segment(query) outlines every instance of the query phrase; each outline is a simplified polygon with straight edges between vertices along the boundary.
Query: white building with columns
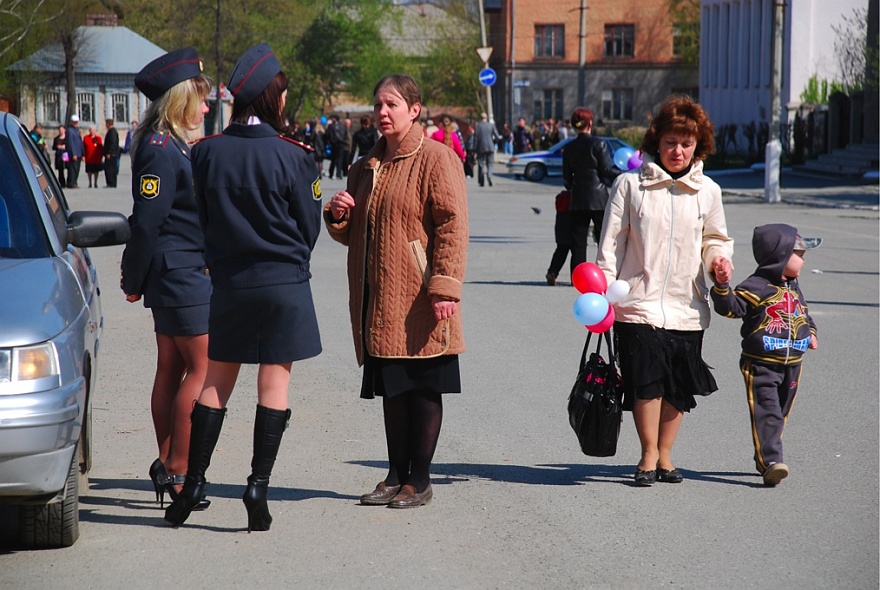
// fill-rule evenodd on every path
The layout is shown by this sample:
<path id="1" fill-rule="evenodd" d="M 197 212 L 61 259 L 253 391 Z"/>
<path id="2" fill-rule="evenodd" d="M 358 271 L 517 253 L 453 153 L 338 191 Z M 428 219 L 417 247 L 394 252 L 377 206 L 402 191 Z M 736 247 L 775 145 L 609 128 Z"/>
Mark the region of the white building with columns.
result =
<path id="1" fill-rule="evenodd" d="M 746 125 L 753 122 L 757 125 L 770 122 L 773 21 L 775 2 L 785 1 L 781 105 L 792 113 L 800 104 L 800 95 L 806 88 L 809 80 L 814 74 L 820 80 L 840 80 L 837 58 L 834 54 L 834 43 L 837 36 L 833 28 L 844 29 L 844 17 L 852 17 L 855 9 L 867 9 L 868 0 L 701 0 L 700 101 L 717 127 L 726 124 Z"/>

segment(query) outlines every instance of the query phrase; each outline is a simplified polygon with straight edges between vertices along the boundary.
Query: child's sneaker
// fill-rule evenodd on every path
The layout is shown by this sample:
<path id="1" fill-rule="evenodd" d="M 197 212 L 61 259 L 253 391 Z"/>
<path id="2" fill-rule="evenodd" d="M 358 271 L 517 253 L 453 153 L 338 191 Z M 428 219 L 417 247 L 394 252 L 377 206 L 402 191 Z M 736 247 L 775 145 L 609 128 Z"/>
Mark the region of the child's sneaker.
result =
<path id="1" fill-rule="evenodd" d="M 789 468 L 783 463 L 771 463 L 763 473 L 763 481 L 766 486 L 776 486 L 785 478 L 789 475 Z"/>
<path id="2" fill-rule="evenodd" d="M 555 286 L 556 285 L 556 281 L 557 275 L 548 272 L 545 276 L 547 284 L 547 285 L 551 286 Z"/>

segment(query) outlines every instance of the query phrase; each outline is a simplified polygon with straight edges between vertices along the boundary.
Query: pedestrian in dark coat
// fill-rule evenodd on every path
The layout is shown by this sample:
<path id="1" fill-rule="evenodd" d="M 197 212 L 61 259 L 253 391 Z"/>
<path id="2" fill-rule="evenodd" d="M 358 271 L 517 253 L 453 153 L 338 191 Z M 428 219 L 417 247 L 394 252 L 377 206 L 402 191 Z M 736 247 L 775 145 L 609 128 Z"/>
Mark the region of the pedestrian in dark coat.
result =
<path id="1" fill-rule="evenodd" d="M 117 176 L 119 167 L 120 149 L 120 145 L 118 132 L 115 128 L 113 119 L 106 119 L 105 123 L 107 128 L 107 131 L 104 138 L 104 169 L 106 185 L 109 189 L 117 187 Z"/>
<path id="2" fill-rule="evenodd" d="M 322 351 L 310 286 L 310 257 L 321 228 L 321 181 L 309 147 L 289 137 L 283 113 L 289 83 L 269 45 L 261 42 L 240 57 L 227 84 L 235 99 L 230 124 L 222 133 L 203 140 L 193 148 L 193 183 L 206 239 L 206 251 L 214 289 L 211 299 L 209 365 L 205 386 L 192 412 L 193 431 L 188 470 L 183 491 L 165 513 L 165 520 L 176 527 L 183 523 L 197 505 L 205 485 L 205 476 L 242 363 L 259 364 L 251 473 L 242 499 L 247 510 L 249 531 L 268 531 L 272 522 L 267 503 L 268 484 L 289 418 L 288 391 L 292 362 L 315 356 Z"/>
<path id="3" fill-rule="evenodd" d="M 79 189 L 78 178 L 82 161 L 85 155 L 84 143 L 79 131 L 79 118 L 77 114 L 72 114 L 67 130 L 68 141 L 67 142 L 67 150 L 69 158 L 67 164 L 67 188 Z"/>
<path id="4" fill-rule="evenodd" d="M 598 244 L 601 233 L 605 209 L 608 199 L 608 189 L 620 172 L 613 164 L 610 149 L 604 141 L 591 135 L 593 119 L 593 114 L 590 109 L 579 107 L 572 112 L 571 123 L 578 133 L 574 140 L 567 145 L 563 152 L 563 180 L 565 187 L 571 191 L 572 235 L 572 253 L 570 267 L 572 272 L 577 265 L 587 260 L 587 243 L 590 225 L 592 222 L 594 239 Z"/>
<path id="5" fill-rule="evenodd" d="M 211 288 L 204 257 L 204 239 L 193 194 L 189 146 L 183 133 L 195 131 L 201 127 L 207 108 L 205 101 L 211 87 L 210 81 L 201 73 L 201 64 L 194 49 L 186 48 L 166 54 L 147 64 L 135 78 L 135 86 L 151 100 L 142 124 L 134 135 L 131 152 L 133 209 L 130 217 L 131 237 L 123 253 L 121 286 L 129 303 L 141 300 L 152 311 L 158 355 L 151 402 L 152 414 L 159 454 L 149 471 L 159 501 L 163 502 L 166 491 L 175 498 L 186 472 L 190 435 L 190 411 L 201 390 L 207 369 L 208 309 Z M 200 507 L 207 507 L 207 500 L 200 500 Z"/>

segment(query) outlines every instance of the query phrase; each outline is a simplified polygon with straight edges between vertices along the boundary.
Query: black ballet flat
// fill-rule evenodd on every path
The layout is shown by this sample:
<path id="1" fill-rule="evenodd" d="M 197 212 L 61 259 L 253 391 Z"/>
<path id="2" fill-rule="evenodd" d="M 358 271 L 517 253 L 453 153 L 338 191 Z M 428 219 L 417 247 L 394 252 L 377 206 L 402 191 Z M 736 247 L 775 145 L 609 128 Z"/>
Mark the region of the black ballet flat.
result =
<path id="1" fill-rule="evenodd" d="M 648 487 L 652 486 L 657 480 L 657 470 L 642 470 L 637 468 L 634 477 L 636 486 Z"/>
<path id="2" fill-rule="evenodd" d="M 659 468 L 655 471 L 657 471 L 657 480 L 661 482 L 670 483 L 681 483 L 683 480 L 683 476 L 678 470 L 674 468 L 669 470 Z"/>

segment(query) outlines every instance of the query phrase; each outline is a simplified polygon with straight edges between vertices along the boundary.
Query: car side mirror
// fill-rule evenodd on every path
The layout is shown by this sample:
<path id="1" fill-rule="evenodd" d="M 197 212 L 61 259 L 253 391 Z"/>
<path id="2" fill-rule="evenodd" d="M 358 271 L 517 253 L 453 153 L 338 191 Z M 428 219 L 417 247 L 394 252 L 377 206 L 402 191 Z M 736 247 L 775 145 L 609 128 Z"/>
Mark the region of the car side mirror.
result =
<path id="1" fill-rule="evenodd" d="M 77 247 L 98 247 L 124 244 L 130 239 L 131 233 L 127 218 L 122 213 L 101 211 L 77 211 L 70 214 L 67 226 L 67 237 L 69 242 Z"/>

